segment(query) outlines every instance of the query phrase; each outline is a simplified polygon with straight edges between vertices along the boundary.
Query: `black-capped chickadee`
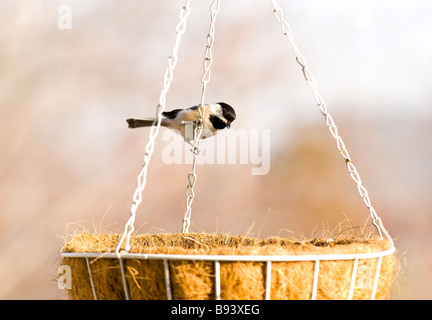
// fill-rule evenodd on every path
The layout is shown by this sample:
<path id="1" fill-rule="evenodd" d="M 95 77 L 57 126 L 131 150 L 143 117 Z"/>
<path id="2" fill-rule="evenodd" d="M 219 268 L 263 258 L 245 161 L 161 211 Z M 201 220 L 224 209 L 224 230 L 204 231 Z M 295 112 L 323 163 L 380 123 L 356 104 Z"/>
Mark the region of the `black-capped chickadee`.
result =
<path id="1" fill-rule="evenodd" d="M 201 138 L 204 139 L 217 134 L 218 130 L 221 130 L 225 128 L 230 128 L 231 123 L 235 120 L 236 116 L 234 109 L 229 105 L 220 101 L 219 103 L 205 105 L 205 111 L 202 119 L 203 127 L 203 133 Z M 197 105 L 186 109 L 176 109 L 171 111 L 163 112 L 162 117 L 161 125 L 168 128 L 176 130 L 180 134 L 181 134 L 187 143 L 193 140 L 193 129 L 194 127 L 189 124 L 195 124 L 199 117 L 199 110 Z M 126 120 L 130 128 L 147 127 L 151 126 L 156 118 L 138 119 L 131 118 Z M 187 129 L 191 127 L 191 131 Z"/>

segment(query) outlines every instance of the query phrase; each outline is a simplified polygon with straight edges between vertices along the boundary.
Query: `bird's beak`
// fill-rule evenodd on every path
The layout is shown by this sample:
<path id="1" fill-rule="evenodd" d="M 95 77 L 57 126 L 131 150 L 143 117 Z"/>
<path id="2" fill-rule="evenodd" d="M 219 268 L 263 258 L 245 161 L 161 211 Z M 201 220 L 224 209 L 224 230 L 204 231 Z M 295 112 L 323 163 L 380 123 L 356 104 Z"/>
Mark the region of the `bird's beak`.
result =
<path id="1" fill-rule="evenodd" d="M 229 124 L 227 124 L 227 128 L 229 129 L 231 125 Z"/>

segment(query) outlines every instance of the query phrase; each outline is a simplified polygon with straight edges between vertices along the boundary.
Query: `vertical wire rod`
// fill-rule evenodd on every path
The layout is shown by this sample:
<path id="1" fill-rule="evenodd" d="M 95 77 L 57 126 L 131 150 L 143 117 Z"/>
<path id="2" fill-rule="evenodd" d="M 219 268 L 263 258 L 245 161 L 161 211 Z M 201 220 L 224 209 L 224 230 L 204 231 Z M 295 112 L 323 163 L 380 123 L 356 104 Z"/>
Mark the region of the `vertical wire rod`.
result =
<path id="1" fill-rule="evenodd" d="M 172 295 L 170 279 L 169 263 L 167 259 L 164 259 L 163 262 L 164 268 L 165 284 L 166 286 L 167 300 L 172 300 Z"/>
<path id="2" fill-rule="evenodd" d="M 98 300 L 98 299 L 94 282 L 92 274 L 91 266 L 90 263 L 89 258 L 85 258 L 88 271 L 89 275 L 90 282 L 94 298 L 94 300 Z"/>
<path id="3" fill-rule="evenodd" d="M 272 262 L 270 259 L 266 264 L 266 285 L 265 296 L 265 300 L 270 300 L 271 294 L 271 278 Z"/>
<path id="4" fill-rule="evenodd" d="M 122 278 L 123 286 L 124 291 L 126 300 L 130 300 L 130 298 L 129 289 L 125 272 L 124 263 L 123 258 L 120 258 L 119 261 L 121 274 Z"/>
<path id="5" fill-rule="evenodd" d="M 319 274 L 319 270 L 320 260 L 316 260 L 315 262 L 314 269 L 314 276 L 313 280 L 312 293 L 311 300 L 316 300 L 317 292 L 318 280 Z"/>
<path id="6" fill-rule="evenodd" d="M 214 263 L 215 271 L 215 299 L 217 300 L 221 300 L 221 292 L 220 273 L 220 263 L 219 261 L 215 261 Z"/>
<path id="7" fill-rule="evenodd" d="M 374 300 L 375 298 L 375 297 L 378 285 L 381 268 L 382 262 L 383 257 L 381 256 L 378 258 L 376 271 L 374 279 L 373 287 L 370 300 Z"/>
<path id="8" fill-rule="evenodd" d="M 358 263 L 359 259 L 357 258 L 355 258 L 353 262 L 353 267 L 351 279 L 348 300 L 352 300 L 353 298 L 354 289 L 356 281 L 357 271 L 358 267 Z"/>

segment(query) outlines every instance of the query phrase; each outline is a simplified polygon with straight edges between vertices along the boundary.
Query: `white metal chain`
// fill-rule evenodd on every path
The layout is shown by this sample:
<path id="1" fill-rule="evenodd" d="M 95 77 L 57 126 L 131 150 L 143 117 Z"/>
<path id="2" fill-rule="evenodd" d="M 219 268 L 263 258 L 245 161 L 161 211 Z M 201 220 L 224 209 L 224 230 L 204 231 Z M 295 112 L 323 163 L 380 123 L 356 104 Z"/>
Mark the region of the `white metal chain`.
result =
<path id="1" fill-rule="evenodd" d="M 197 177 L 196 172 L 196 159 L 200 152 L 200 141 L 203 129 L 203 117 L 205 113 L 205 95 L 208 82 L 209 83 L 211 75 L 211 66 L 213 62 L 212 51 L 214 40 L 216 16 L 220 8 L 220 0 L 214 0 L 210 7 L 211 16 L 210 27 L 207 37 L 207 42 L 205 52 L 205 57 L 203 63 L 204 74 L 201 79 L 202 85 L 201 102 L 198 108 L 199 112 L 199 116 L 194 126 L 193 136 L 194 142 L 191 151 L 193 154 L 192 167 L 191 171 L 188 175 L 188 183 L 186 191 L 186 211 L 182 223 L 182 233 L 190 233 L 191 217 L 192 205 L 195 195 L 194 189 Z"/>
<path id="2" fill-rule="evenodd" d="M 338 134 L 338 130 L 332 118 L 327 109 L 327 105 L 319 93 L 312 74 L 308 68 L 305 58 L 301 53 L 294 40 L 291 29 L 284 17 L 283 11 L 277 4 L 276 0 L 272 0 L 274 8 L 274 14 L 277 20 L 281 25 L 281 31 L 288 39 L 294 51 L 297 63 L 301 66 L 303 74 L 309 86 L 312 90 L 315 99 L 321 112 L 325 118 L 325 122 L 331 134 L 336 141 L 338 149 L 345 161 L 350 175 L 357 185 L 358 191 L 370 213 L 373 225 L 376 227 L 381 238 L 382 238 L 383 232 L 387 239 L 393 243 L 393 242 L 387 231 L 384 227 L 381 219 L 377 214 L 372 204 L 367 190 L 363 185 L 359 174 L 356 168 L 352 162 L 351 158 L 340 135 Z"/>
<path id="3" fill-rule="evenodd" d="M 173 79 L 173 72 L 178 60 L 178 52 L 181 38 L 186 29 L 186 21 L 190 13 L 190 0 L 186 0 L 184 5 L 181 9 L 178 23 L 176 27 L 176 31 L 177 35 L 172 54 L 168 59 L 168 66 L 165 72 L 164 77 L 163 88 L 161 92 L 156 112 L 156 118 L 150 130 L 149 136 L 149 140 L 145 148 L 144 163 L 137 178 L 138 184 L 133 196 L 133 202 L 130 213 L 130 217 L 125 226 L 124 231 L 115 251 L 117 256 L 125 241 L 125 250 L 130 251 L 130 239 L 131 235 L 134 230 L 134 225 L 137 209 L 142 201 L 142 193 L 145 187 L 147 180 L 147 176 L 148 166 L 154 150 L 155 141 L 160 129 L 162 118 L 162 114 L 166 107 L 166 97 L 172 81 Z"/>

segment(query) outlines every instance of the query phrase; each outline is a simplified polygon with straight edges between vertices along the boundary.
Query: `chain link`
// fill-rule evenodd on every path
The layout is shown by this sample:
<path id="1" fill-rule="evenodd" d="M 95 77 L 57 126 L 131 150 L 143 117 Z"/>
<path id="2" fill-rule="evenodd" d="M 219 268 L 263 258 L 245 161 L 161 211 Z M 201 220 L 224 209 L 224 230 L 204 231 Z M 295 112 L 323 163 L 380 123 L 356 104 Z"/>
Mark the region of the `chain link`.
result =
<path id="1" fill-rule="evenodd" d="M 190 233 L 192 205 L 195 195 L 194 189 L 197 177 L 196 172 L 196 159 L 200 152 L 200 141 L 203 129 L 203 117 L 205 113 L 205 96 L 207 85 L 210 81 L 211 75 L 211 67 L 213 62 L 212 51 L 214 40 L 216 16 L 220 8 L 220 0 L 214 0 L 210 7 L 211 16 L 210 27 L 207 37 L 207 42 L 205 50 L 205 57 L 203 61 L 203 66 L 204 72 L 201 79 L 202 85 L 201 102 L 198 108 L 199 112 L 199 116 L 197 120 L 194 124 L 194 128 L 193 135 L 194 143 L 191 150 L 193 154 L 192 168 L 190 173 L 188 175 L 188 183 L 186 191 L 186 211 L 182 223 L 182 233 Z"/>
<path id="2" fill-rule="evenodd" d="M 274 14 L 277 20 L 280 24 L 282 33 L 287 37 L 295 53 L 297 63 L 301 66 L 304 77 L 307 83 L 312 90 L 313 95 L 318 105 L 319 109 L 325 118 L 326 125 L 334 139 L 336 140 L 338 150 L 345 160 L 350 175 L 357 185 L 358 191 L 370 213 L 373 225 L 375 226 L 381 238 L 384 234 L 389 241 L 393 242 L 383 224 L 381 219 L 377 214 L 371 202 L 367 189 L 363 185 L 359 173 L 354 165 L 342 139 L 338 132 L 337 126 L 328 111 L 327 106 L 321 95 L 319 93 L 312 74 L 308 68 L 305 58 L 301 53 L 294 40 L 291 29 L 284 17 L 283 10 L 277 5 L 276 0 L 272 0 L 274 8 Z"/>
<path id="3" fill-rule="evenodd" d="M 166 107 L 166 97 L 172 81 L 173 81 L 173 72 L 178 60 L 178 51 L 182 35 L 185 33 L 186 27 L 186 21 L 190 13 L 190 0 L 186 0 L 184 5 L 181 9 L 178 23 L 176 27 L 176 31 L 177 35 L 172 54 L 168 59 L 168 66 L 164 74 L 163 87 L 160 96 L 156 112 L 156 118 L 150 130 L 149 136 L 149 140 L 145 148 L 144 163 L 137 178 L 138 185 L 133 196 L 133 204 L 131 205 L 130 216 L 125 226 L 124 231 L 115 251 L 118 256 L 124 242 L 125 242 L 125 250 L 130 251 L 130 239 L 131 235 L 134 230 L 134 225 L 136 214 L 138 207 L 142 201 L 142 193 L 145 187 L 147 180 L 148 167 L 154 150 L 155 140 L 159 132 L 162 119 L 162 114 Z"/>

